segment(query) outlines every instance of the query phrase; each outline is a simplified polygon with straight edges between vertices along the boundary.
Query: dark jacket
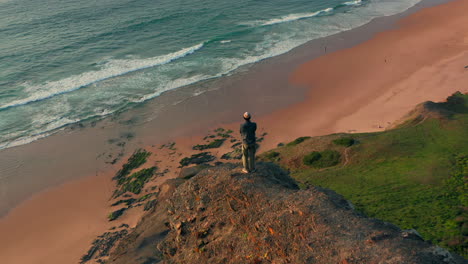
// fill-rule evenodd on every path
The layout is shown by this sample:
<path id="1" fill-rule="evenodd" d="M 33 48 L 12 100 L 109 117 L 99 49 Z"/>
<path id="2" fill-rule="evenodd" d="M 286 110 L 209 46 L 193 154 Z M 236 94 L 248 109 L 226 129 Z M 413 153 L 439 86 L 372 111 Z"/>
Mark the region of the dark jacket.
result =
<path id="1" fill-rule="evenodd" d="M 257 127 L 256 123 L 248 121 L 244 122 L 246 123 L 241 124 L 240 128 L 240 132 L 242 140 L 243 143 L 246 144 L 250 145 L 255 144 L 256 140 L 256 136 L 255 134 Z"/>

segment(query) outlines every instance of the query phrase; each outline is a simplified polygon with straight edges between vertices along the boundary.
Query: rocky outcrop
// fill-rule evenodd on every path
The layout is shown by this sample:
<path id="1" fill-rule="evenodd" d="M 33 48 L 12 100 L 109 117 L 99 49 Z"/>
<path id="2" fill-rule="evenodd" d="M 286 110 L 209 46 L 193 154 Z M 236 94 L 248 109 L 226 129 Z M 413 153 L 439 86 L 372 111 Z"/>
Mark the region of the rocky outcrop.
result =
<path id="1" fill-rule="evenodd" d="M 300 190 L 293 179 L 282 169 L 270 163 L 259 163 L 255 173 L 241 174 L 239 165 L 228 164 L 204 169 L 188 180 L 178 179 L 170 181 L 161 187 L 157 203 L 126 238 L 122 240 L 107 262 L 116 264 L 125 263 L 145 264 L 158 263 L 314 263 L 349 263 L 464 263 L 464 260 L 424 241 L 412 231 L 403 231 L 391 224 L 375 219 L 370 219 L 353 211 L 351 204 L 332 191 L 315 188 Z"/>

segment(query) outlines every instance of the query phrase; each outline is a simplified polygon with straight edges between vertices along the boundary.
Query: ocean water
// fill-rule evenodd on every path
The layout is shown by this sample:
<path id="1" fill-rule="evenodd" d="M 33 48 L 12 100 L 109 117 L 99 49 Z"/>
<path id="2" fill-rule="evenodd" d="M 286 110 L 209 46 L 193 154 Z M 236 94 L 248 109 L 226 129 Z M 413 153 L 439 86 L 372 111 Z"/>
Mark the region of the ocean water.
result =
<path id="1" fill-rule="evenodd" d="M 419 0 L 272 0 L 267 1 L 249 0 L 72 0 L 0 0 L 0 149 L 21 145 L 51 134 L 69 124 L 110 115 L 116 112 L 125 110 L 157 96 L 166 91 L 208 79 L 229 75 L 242 66 L 284 53 L 310 40 L 358 27 L 377 17 L 399 13 L 416 4 Z"/>

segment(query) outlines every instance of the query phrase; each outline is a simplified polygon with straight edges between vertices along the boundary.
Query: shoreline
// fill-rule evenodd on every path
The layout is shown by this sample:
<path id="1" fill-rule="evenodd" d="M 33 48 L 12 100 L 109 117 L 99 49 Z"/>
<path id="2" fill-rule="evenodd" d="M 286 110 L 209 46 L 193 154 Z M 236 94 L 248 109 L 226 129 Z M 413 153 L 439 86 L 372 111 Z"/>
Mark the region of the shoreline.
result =
<path id="1" fill-rule="evenodd" d="M 199 142 L 201 137 L 213 129 L 220 126 L 232 129 L 237 133 L 237 127 L 239 122 L 235 122 L 242 108 L 255 106 L 259 111 L 248 110 L 257 114 L 253 117 L 259 124 L 260 130 L 268 133 L 262 145 L 262 150 L 270 149 L 280 142 L 289 141 L 299 136 L 312 136 L 340 132 L 363 132 L 368 130 L 375 131 L 381 131 L 389 124 L 385 122 L 395 122 L 406 113 L 409 107 L 413 107 L 422 100 L 426 101 L 432 98 L 437 101 L 444 99 L 452 93 L 448 91 L 460 89 L 456 87 L 445 89 L 437 89 L 438 85 L 442 85 L 442 80 L 435 79 L 437 82 L 426 90 L 420 91 L 416 89 L 403 89 L 408 85 L 416 85 L 427 77 L 432 77 L 425 84 L 433 82 L 436 74 L 442 71 L 446 80 L 453 80 L 453 84 L 464 84 L 468 79 L 459 74 L 465 70 L 457 64 L 464 60 L 468 65 L 468 55 L 459 50 L 468 50 L 468 35 L 465 45 L 461 45 L 456 51 L 441 55 L 432 57 L 419 63 L 409 63 L 407 68 L 400 70 L 408 73 L 394 72 L 395 66 L 386 68 L 379 78 L 386 80 L 385 75 L 392 77 L 399 75 L 384 85 L 377 85 L 375 78 L 364 78 L 369 70 L 375 68 L 377 62 L 380 66 L 381 62 L 366 61 L 364 67 L 353 67 L 352 62 L 361 55 L 371 51 L 380 54 L 382 50 L 369 48 L 370 45 L 385 46 L 378 42 L 393 43 L 406 39 L 394 35 L 402 32 L 414 30 L 411 26 L 418 25 L 429 27 L 427 23 L 427 17 L 434 19 L 434 13 L 444 9 L 456 11 L 454 17 L 460 18 L 463 8 L 457 9 L 457 5 L 468 5 L 466 0 L 457 0 L 445 4 L 427 8 L 418 7 L 423 10 L 414 11 L 408 16 L 400 14 L 391 19 L 400 20 L 400 16 L 404 16 L 403 20 L 394 25 L 385 24 L 386 30 L 374 36 L 375 32 L 371 31 L 367 32 L 370 36 L 370 40 L 356 40 L 356 36 L 351 37 L 360 44 L 345 48 L 340 45 L 347 45 L 344 40 L 333 46 L 329 46 L 327 54 L 313 60 L 307 59 L 321 52 L 310 48 L 319 42 L 306 44 L 286 54 L 261 62 L 257 65 L 253 65 L 245 75 L 240 74 L 224 80 L 224 86 L 196 97 L 185 99 L 180 103 L 171 105 L 170 100 L 164 99 L 168 101 L 169 106 L 160 114 L 156 118 L 146 122 L 141 121 L 150 116 L 155 112 L 146 112 L 154 102 L 150 102 L 145 106 L 140 107 L 132 113 L 123 113 L 119 121 L 132 120 L 132 116 L 143 116 L 140 121 L 128 122 L 130 125 L 124 125 L 124 129 L 116 131 L 109 136 L 108 132 L 114 129 L 109 120 L 97 123 L 95 127 L 90 127 L 86 133 L 78 133 L 82 128 L 77 128 L 71 132 L 55 136 L 51 139 L 45 139 L 38 143 L 31 143 L 32 146 L 15 148 L 16 151 L 10 151 L 17 155 L 26 154 L 29 149 L 38 150 L 37 145 L 43 153 L 47 153 L 47 149 L 51 150 L 57 155 L 74 155 L 73 163 L 59 164 L 59 168 L 72 170 L 80 164 L 85 164 L 89 167 L 81 169 L 71 177 L 64 177 L 48 183 L 45 187 L 37 188 L 32 197 L 19 203 L 19 206 L 13 208 L 7 215 L 0 218 L 0 229 L 9 230 L 21 229 L 21 224 L 27 227 L 29 217 L 42 213 L 41 209 L 50 212 L 56 211 L 57 214 L 51 213 L 43 216 L 46 221 L 37 223 L 36 228 L 43 229 L 43 233 L 31 231 L 35 234 L 23 234 L 30 235 L 27 239 L 23 238 L 22 244 L 27 249 L 27 241 L 32 245 L 41 240 L 33 240 L 45 235 L 57 225 L 49 220 L 59 221 L 65 217 L 71 217 L 67 213 L 56 208 L 66 208 L 71 205 L 64 202 L 55 205 L 58 207 L 41 208 L 42 205 L 59 198 L 66 197 L 70 198 L 69 202 L 78 206 L 83 206 L 76 198 L 85 188 L 87 192 L 87 206 L 79 207 L 76 212 L 78 219 L 71 218 L 65 219 L 63 233 L 69 228 L 83 228 L 87 230 L 77 243 L 80 249 L 85 248 L 78 257 L 83 255 L 93 239 L 111 226 L 105 217 L 110 210 L 108 204 L 113 183 L 110 182 L 110 178 L 136 147 L 147 147 L 158 151 L 155 145 L 174 140 L 178 143 L 179 153 L 190 153 L 190 148 L 194 143 Z M 229 98 L 236 94 L 248 95 L 251 87 L 246 85 L 241 92 L 234 89 L 243 84 L 256 84 L 253 91 L 262 91 L 263 84 L 272 84 L 285 76 L 291 77 L 282 80 L 280 84 L 272 85 L 267 92 L 277 92 L 275 96 L 263 98 L 259 105 L 254 100 L 247 102 L 227 102 L 220 100 L 216 102 L 210 102 L 210 99 Z M 230 109 L 226 112 L 220 111 L 214 114 L 215 118 L 211 120 L 201 120 L 197 123 L 180 124 L 186 122 L 195 116 L 211 113 L 211 109 Z M 95 230 L 88 227 L 73 227 L 82 215 L 79 210 L 91 212 L 83 216 L 89 220 L 99 218 L 92 225 L 96 224 Z M 76 144 L 76 149 L 69 149 L 65 151 L 57 151 L 53 148 L 65 143 L 72 138 L 78 139 Z M 79 157 L 74 151 L 81 147 L 89 147 L 95 155 L 91 157 Z M 365 30 L 366 26 L 371 28 L 375 25 L 366 25 L 362 27 L 338 34 L 339 36 L 331 36 L 336 39 L 342 36 L 352 36 L 354 31 Z M 130 134 L 121 134 L 127 132 L 132 134 L 132 130 L 127 127 L 136 126 L 140 122 L 142 127 L 130 138 Z M 102 165 L 104 161 L 108 161 L 118 157 L 120 153 L 124 153 L 115 164 L 106 164 Z M 333 70 L 336 75 L 328 76 L 320 71 L 326 68 Z M 174 94 L 188 92 L 182 88 L 180 91 L 173 91 L 164 97 L 170 97 Z M 203 106 L 208 109 L 193 109 L 203 101 L 209 102 Z M 101 142 L 102 138 L 118 139 L 115 143 Z M 276 78 L 269 79 L 261 79 L 270 74 L 280 73 Z M 295 91 L 291 92 L 277 90 L 288 86 Z M 30 159 L 34 159 L 38 163 L 44 162 L 50 155 L 41 160 L 31 156 Z M 424 55 L 431 51 L 425 49 L 415 53 Z M 338 82 L 334 76 L 341 76 L 346 82 Z M 273 105 L 277 100 L 285 99 L 282 105 Z M 446 26 L 438 26 L 436 22 L 432 22 L 431 29 Z M 168 126 L 162 128 L 156 127 L 154 123 L 159 124 L 163 123 Z M 50 141 L 56 141 L 48 148 L 42 147 Z M 286 68 L 292 65 L 299 66 L 291 73 L 291 69 Z M 177 157 L 172 163 L 163 166 L 173 166 L 178 162 Z M 10 253 L 9 248 L 6 246 L 1 248 L 6 251 L 5 256 Z M 170 122 L 172 118 L 180 118 L 179 123 Z M 17 246 L 12 240 L 0 241 Z M 222 80 L 214 80 L 211 85 L 216 86 Z M 337 110 L 333 106 L 339 101 L 341 108 Z M 72 250 L 65 245 L 60 245 L 62 250 Z M 438 37 L 428 44 L 437 45 Z M 408 59 L 409 54 L 400 58 L 403 62 Z M 75 246 L 74 251 L 67 251 L 71 254 L 79 252 Z M 155 134 L 159 135 L 160 139 L 151 139 Z M 169 177 L 178 174 L 174 169 Z M 67 263 L 62 259 L 57 259 L 58 263 Z M 94 160 L 93 165 L 86 164 L 90 160 Z M 375 23 L 379 24 L 380 19 L 376 22 L 372 20 L 369 24 Z M 262 75 L 260 82 L 254 79 Z M 48 238 L 52 241 L 54 236 L 49 234 Z M 460 39 L 453 41 L 458 46 Z M 286 61 L 285 65 L 274 64 Z M 363 119 L 373 121 L 356 122 Z M 50 248 L 50 254 L 57 252 Z M 108 153 L 113 153 L 112 158 L 108 157 Z M 375 120 L 381 123 L 376 127 Z M 57 238 L 64 235 L 56 233 Z M 103 144 L 107 148 L 103 153 Z M 47 164 L 50 172 L 50 169 L 53 165 Z M 319 103 L 315 98 L 322 98 Z M 93 132 L 98 135 L 93 139 Z M 88 189 L 91 185 L 96 189 Z M 124 147 L 116 146 L 123 143 Z M 237 81 L 231 81 L 237 78 L 241 79 Z M 65 173 L 68 171 L 64 170 L 59 173 Z M 461 29 L 461 33 L 468 32 Z M 363 84 L 363 80 L 370 83 Z M 21 251 L 19 245 L 16 250 Z M 37 254 L 43 253 L 41 249 Z M 165 156 L 166 161 L 170 156 Z M 100 179 L 97 183 L 96 176 Z M 420 45 L 416 42 L 412 45 Z M 79 144 L 84 140 L 85 144 Z M 153 164 L 157 160 L 151 160 Z M 267 107 L 260 111 L 263 106 Z M 385 120 L 381 121 L 383 115 Z M 83 151 L 78 153 L 84 155 Z M 22 164 L 18 167 L 24 168 Z M 466 92 L 467 88 L 461 91 Z M 334 48 L 339 50 L 334 52 Z M 71 169 L 66 166 L 71 165 Z M 106 188 L 103 192 L 101 188 Z M 49 229 L 44 228 L 49 225 Z M 36 255 L 36 259 L 41 256 Z M 41 190 L 38 194 L 37 189 Z M 103 202 L 101 204 L 95 201 Z M 11 261 L 7 263 L 16 263 Z M 282 96 L 290 96 L 285 98 Z"/>
<path id="2" fill-rule="evenodd" d="M 423 8 L 446 2 L 445 0 L 424 0 L 403 13 L 375 19 L 365 25 L 324 38 L 313 40 L 284 54 L 264 60 L 242 68 L 236 74 L 169 91 L 128 111 L 114 115 L 99 121 L 90 121 L 69 126 L 53 135 L 22 146 L 0 150 L 0 186 L 9 186 L 0 190 L 0 218 L 19 203 L 28 199 L 33 195 L 64 183 L 90 175 L 94 175 L 112 168 L 112 161 L 130 153 L 133 149 L 149 145 L 162 144 L 182 136 L 199 135 L 220 124 L 239 122 L 238 113 L 243 112 L 247 109 L 259 118 L 302 102 L 307 95 L 308 87 L 291 84 L 288 79 L 293 69 L 306 62 L 326 54 L 323 49 L 326 43 L 328 53 L 358 45 L 372 38 L 376 33 L 394 28 L 398 20 Z M 250 97 L 250 93 L 262 95 L 260 100 Z M 53 171 L 64 171 L 68 173 L 53 174 Z M 108 142 L 118 141 L 119 146 Z"/>

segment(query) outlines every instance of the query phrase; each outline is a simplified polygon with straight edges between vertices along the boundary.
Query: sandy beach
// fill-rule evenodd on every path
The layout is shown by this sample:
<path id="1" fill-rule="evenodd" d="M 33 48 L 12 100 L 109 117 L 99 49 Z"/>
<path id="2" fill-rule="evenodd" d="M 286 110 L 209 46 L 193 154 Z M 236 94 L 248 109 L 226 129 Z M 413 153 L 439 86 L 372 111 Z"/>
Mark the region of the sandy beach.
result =
<path id="1" fill-rule="evenodd" d="M 456 1 L 440 6 L 424 9 L 398 22 L 398 28 L 379 33 L 372 39 L 355 47 L 338 51 L 316 59 L 301 65 L 289 78 L 293 84 L 307 86 L 309 90 L 306 101 L 268 116 L 262 121 L 269 124 L 269 129 L 279 142 L 289 140 L 292 132 L 294 136 L 307 135 L 316 135 L 343 132 L 364 132 L 381 131 L 403 116 L 418 104 L 427 101 L 442 101 L 449 95 L 457 91 L 467 92 L 468 71 L 465 67 L 468 63 L 468 26 L 464 11 L 468 6 L 468 1 Z"/>
<path id="2" fill-rule="evenodd" d="M 314 136 L 342 132 L 367 132 L 384 130 L 418 104 L 428 100 L 441 101 L 456 91 L 468 92 L 468 17 L 468 0 L 457 0 L 433 7 L 424 8 L 400 20 L 395 24 L 379 26 L 392 29 L 373 35 L 365 42 L 334 51 L 332 41 L 326 53 L 320 51 L 320 56 L 312 60 L 307 59 L 316 55 L 305 54 L 311 47 L 306 45 L 271 62 L 252 69 L 249 73 L 225 82 L 223 88 L 173 104 L 168 104 L 164 111 L 155 116 L 154 112 L 145 112 L 141 109 L 134 110 L 143 120 L 150 117 L 157 121 L 142 122 L 134 138 L 125 141 L 125 150 L 110 145 L 105 141 L 113 137 L 122 139 L 122 132 L 135 131 L 126 127 L 117 131 L 106 123 L 89 127 L 86 133 L 79 133 L 80 129 L 69 131 L 15 150 L 3 151 L 23 158 L 29 149 L 34 155 L 45 150 L 44 146 L 55 140 L 55 147 L 65 141 L 86 142 L 83 146 L 75 142 L 76 149 L 55 150 L 46 157 L 58 162 L 66 155 L 83 155 L 69 162 L 71 168 L 92 161 L 92 165 L 81 169 L 71 177 L 60 176 L 60 180 L 50 181 L 57 174 L 67 174 L 68 164 L 43 169 L 47 175 L 25 187 L 29 191 L 14 198 L 23 201 L 0 219 L 0 262 L 9 264 L 40 263 L 56 264 L 77 263 L 95 238 L 112 227 L 125 223 L 134 226 L 143 212 L 138 209 L 115 222 L 107 222 L 107 216 L 111 210 L 110 197 L 114 187 L 112 177 L 135 148 L 143 147 L 156 154 L 149 159 L 148 163 L 170 171 L 154 185 L 178 174 L 178 160 L 195 152 L 190 149 L 213 129 L 220 126 L 237 131 L 241 112 L 247 110 L 253 113 L 261 133 L 267 132 L 261 151 L 275 147 L 278 143 L 290 141 L 300 136 Z M 177 151 L 160 150 L 157 146 L 170 141 L 176 142 Z M 125 153 L 116 164 L 103 163 L 116 157 L 119 153 Z M 186 90 L 167 94 L 165 100 L 177 98 L 177 94 Z M 239 101 L 239 96 L 255 93 L 249 100 Z M 4 207 L 13 206 L 14 202 L 6 201 Z M 280 62 L 285 62 L 281 67 L 270 66 Z M 221 148 L 217 156 L 228 150 Z M 122 119 L 129 119 L 124 113 Z M 26 166 L 26 171 L 33 170 Z M 36 193 L 31 197 L 28 193 Z"/>

